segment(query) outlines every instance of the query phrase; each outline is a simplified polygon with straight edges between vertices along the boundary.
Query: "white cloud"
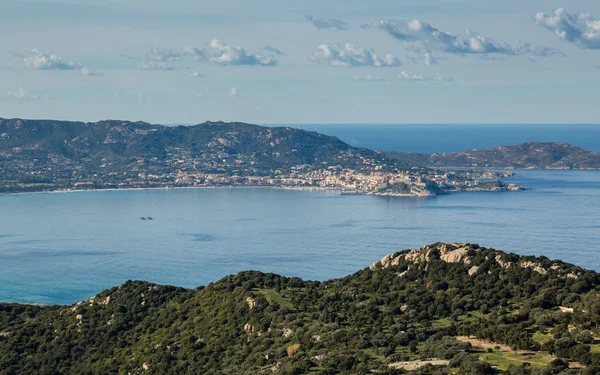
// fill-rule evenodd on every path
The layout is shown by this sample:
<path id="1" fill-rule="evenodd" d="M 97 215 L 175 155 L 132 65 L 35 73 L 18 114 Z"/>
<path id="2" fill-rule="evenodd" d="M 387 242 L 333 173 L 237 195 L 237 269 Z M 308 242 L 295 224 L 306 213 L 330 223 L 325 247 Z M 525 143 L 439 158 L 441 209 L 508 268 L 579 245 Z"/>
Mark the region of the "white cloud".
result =
<path id="1" fill-rule="evenodd" d="M 91 70 L 85 67 L 84 67 L 80 69 L 80 72 L 85 76 L 104 76 L 104 74 L 103 73 Z"/>
<path id="2" fill-rule="evenodd" d="M 311 58 L 314 62 L 321 63 L 325 63 L 333 67 L 397 67 L 402 65 L 401 61 L 395 56 L 388 54 L 381 59 L 373 50 L 366 50 L 360 47 L 352 45 L 348 43 L 344 45 L 334 43 L 327 45 L 319 45 L 313 53 Z"/>
<path id="3" fill-rule="evenodd" d="M 176 67 L 172 65 L 165 62 L 155 61 L 142 61 L 137 65 L 138 69 L 145 70 L 158 70 L 169 71 L 176 70 Z"/>
<path id="4" fill-rule="evenodd" d="M 33 49 L 30 56 L 18 56 L 22 57 L 26 67 L 30 69 L 39 70 L 78 70 L 85 76 L 105 76 L 102 73 L 88 69 L 82 63 L 71 61 L 67 61 L 56 55 L 49 55 L 44 53 L 37 49 Z"/>
<path id="5" fill-rule="evenodd" d="M 48 55 L 36 49 L 31 50 L 32 55 L 23 57 L 23 60 L 27 68 L 38 70 L 75 70 L 80 69 L 84 66 L 80 63 L 71 61 L 66 61 L 59 57 L 55 55 Z"/>
<path id="6" fill-rule="evenodd" d="M 246 97 L 239 89 L 235 88 L 230 88 L 229 92 L 229 96 L 230 98 L 239 99 L 246 98 Z"/>
<path id="7" fill-rule="evenodd" d="M 5 96 L 16 99 L 23 100 L 33 100 L 38 99 L 37 95 L 31 95 L 25 90 L 20 86 L 19 86 L 17 90 L 13 91 L 8 90 Z"/>
<path id="8" fill-rule="evenodd" d="M 550 16 L 542 12 L 538 13 L 534 16 L 535 23 L 555 33 L 561 39 L 574 44 L 583 49 L 600 49 L 600 20 L 594 18 L 588 13 L 568 13 L 562 8 L 558 8 Z"/>
<path id="9" fill-rule="evenodd" d="M 399 79 L 407 81 L 452 81 L 452 78 L 445 76 L 442 75 L 438 73 L 433 77 L 428 77 L 421 74 L 411 73 L 410 73 L 406 71 L 402 71 L 398 76 Z"/>
<path id="10" fill-rule="evenodd" d="M 435 81 L 445 81 L 450 82 L 448 81 L 453 81 L 453 78 L 446 76 L 439 74 L 441 73 L 436 73 L 436 74 L 433 79 Z"/>
<path id="11" fill-rule="evenodd" d="M 394 19 L 387 21 L 380 21 L 371 25 L 365 25 L 364 28 L 373 27 L 378 28 L 384 31 L 397 40 L 409 42 L 421 42 L 429 49 L 434 49 L 449 53 L 458 54 L 487 54 L 492 53 L 510 55 L 515 55 L 516 53 L 513 48 L 506 44 L 496 42 L 492 39 L 484 37 L 476 33 L 467 30 L 464 35 L 460 36 L 441 31 L 427 23 L 418 20 L 400 21 Z"/>
<path id="12" fill-rule="evenodd" d="M 205 53 L 209 56 L 209 61 L 216 64 L 224 66 L 233 65 L 245 65 L 272 66 L 277 65 L 278 61 L 276 57 L 272 54 L 250 53 L 238 45 L 228 45 L 216 39 L 212 39 Z"/>
<path id="13" fill-rule="evenodd" d="M 175 70 L 179 68 L 176 63 L 184 61 L 191 60 L 210 63 L 223 66 L 245 65 L 246 66 L 274 66 L 278 64 L 278 60 L 276 55 L 283 55 L 283 53 L 274 47 L 268 46 L 263 47 L 263 52 L 250 53 L 243 48 L 237 45 L 230 45 L 222 42 L 216 39 L 212 39 L 206 47 L 201 49 L 188 46 L 183 46 L 177 49 L 152 47 L 150 51 L 144 58 L 140 59 L 125 55 L 122 55 L 129 59 L 142 60 L 138 64 L 138 69 L 149 70 Z"/>
<path id="14" fill-rule="evenodd" d="M 424 76 L 420 74 L 416 74 L 405 72 L 407 71 L 402 71 L 398 76 L 398 78 L 402 80 L 417 81 L 421 81 L 426 80 Z"/>
<path id="15" fill-rule="evenodd" d="M 375 76 L 367 74 L 367 75 L 358 76 L 354 76 L 353 79 L 353 80 L 364 81 L 384 81 L 384 79 L 379 76 Z"/>
<path id="16" fill-rule="evenodd" d="M 306 19 L 310 21 L 316 28 L 321 29 L 334 29 L 340 31 L 345 31 L 350 29 L 349 24 L 341 20 L 332 18 L 326 20 L 322 18 L 315 18 L 311 15 L 305 15 Z"/>

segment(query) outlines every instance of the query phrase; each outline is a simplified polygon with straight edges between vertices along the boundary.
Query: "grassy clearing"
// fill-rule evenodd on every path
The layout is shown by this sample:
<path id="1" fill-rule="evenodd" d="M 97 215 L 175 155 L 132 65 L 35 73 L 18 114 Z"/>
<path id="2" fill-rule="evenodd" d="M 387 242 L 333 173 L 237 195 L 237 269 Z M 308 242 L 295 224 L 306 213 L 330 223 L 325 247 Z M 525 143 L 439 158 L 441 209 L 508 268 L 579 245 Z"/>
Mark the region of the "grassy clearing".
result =
<path id="1" fill-rule="evenodd" d="M 542 345 L 552 340 L 552 338 L 550 335 L 544 334 L 538 331 L 539 332 L 535 332 L 532 338 L 534 341 L 541 345 Z"/>
<path id="2" fill-rule="evenodd" d="M 274 289 L 256 289 L 252 291 L 258 295 L 263 295 L 267 301 L 272 302 L 276 302 L 282 307 L 287 308 L 294 311 L 294 307 L 290 300 L 289 296 L 283 292 L 278 292 Z"/>
<path id="3" fill-rule="evenodd" d="M 517 352 L 517 353 L 511 351 L 499 350 L 495 350 L 491 353 L 479 353 L 478 356 L 483 360 L 491 364 L 496 366 L 501 370 L 506 371 L 511 364 L 518 366 L 522 365 L 524 363 L 530 363 L 532 367 L 540 368 L 548 365 L 554 358 L 548 354 L 536 352 L 531 355 L 525 355 Z"/>
<path id="4" fill-rule="evenodd" d="M 596 353 L 600 353 L 600 344 L 592 344 L 594 345 L 590 345 L 591 352 Z"/>

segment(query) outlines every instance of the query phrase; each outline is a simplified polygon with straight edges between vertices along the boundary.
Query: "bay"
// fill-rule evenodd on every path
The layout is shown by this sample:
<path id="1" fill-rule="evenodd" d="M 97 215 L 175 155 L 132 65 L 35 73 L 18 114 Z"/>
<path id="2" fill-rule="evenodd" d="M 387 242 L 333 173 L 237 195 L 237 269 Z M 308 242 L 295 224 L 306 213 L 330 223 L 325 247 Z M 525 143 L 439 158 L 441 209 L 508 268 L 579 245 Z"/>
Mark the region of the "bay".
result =
<path id="1" fill-rule="evenodd" d="M 578 171 L 519 170 L 513 181 L 533 189 L 525 192 L 488 193 L 461 193 L 426 199 L 361 196 L 342 196 L 335 192 L 240 188 L 107 191 L 0 196 L 0 301 L 51 303 L 71 303 L 88 298 L 105 289 L 131 279 L 191 287 L 205 285 L 229 274 L 251 269 L 320 280 L 344 276 L 366 267 L 388 253 L 436 242 L 468 242 L 526 255 L 542 255 L 600 271 L 600 171 Z"/>

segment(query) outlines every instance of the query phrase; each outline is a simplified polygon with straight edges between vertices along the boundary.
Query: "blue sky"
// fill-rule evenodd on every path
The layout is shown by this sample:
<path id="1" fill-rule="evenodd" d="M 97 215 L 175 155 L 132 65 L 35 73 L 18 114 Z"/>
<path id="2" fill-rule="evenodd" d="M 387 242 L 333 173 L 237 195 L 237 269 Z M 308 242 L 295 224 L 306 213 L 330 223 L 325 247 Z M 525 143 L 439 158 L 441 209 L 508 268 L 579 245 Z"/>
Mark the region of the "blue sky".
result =
<path id="1" fill-rule="evenodd" d="M 477 0 L 272 0 L 208 0 L 1 0 L 0 5 L 0 117 L 50 118 L 90 121 L 111 118 L 166 123 L 197 123 L 207 120 L 239 121 L 264 123 L 600 123 L 600 2 L 593 0 L 506 0 L 500 3 Z"/>

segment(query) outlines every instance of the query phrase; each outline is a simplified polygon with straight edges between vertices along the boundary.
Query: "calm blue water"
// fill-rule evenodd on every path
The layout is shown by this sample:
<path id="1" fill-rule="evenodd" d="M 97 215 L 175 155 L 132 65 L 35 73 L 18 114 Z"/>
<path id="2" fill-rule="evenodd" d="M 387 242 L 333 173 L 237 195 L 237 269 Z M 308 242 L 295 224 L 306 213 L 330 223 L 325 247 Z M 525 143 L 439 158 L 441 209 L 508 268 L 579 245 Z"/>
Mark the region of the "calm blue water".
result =
<path id="1" fill-rule="evenodd" d="M 600 152 L 600 125 L 568 125 L 564 124 L 546 125 L 529 124 L 525 125 L 498 125 L 490 124 L 482 125 L 478 124 L 460 125 L 449 124 L 445 125 L 429 125 L 425 124 L 413 125 L 344 125 L 340 124 L 330 125 L 320 125 L 314 124 L 304 125 L 297 124 L 292 126 L 308 130 L 312 130 L 335 136 L 354 146 L 382 150 L 426 153 L 447 152 L 454 152 L 478 148 L 482 148 L 522 143 L 527 141 L 550 142 L 557 141 L 571 143 L 592 151 Z"/>
<path id="2" fill-rule="evenodd" d="M 522 254 L 547 255 L 600 271 L 600 172 L 582 171 L 517 171 L 518 177 L 513 181 L 535 189 L 527 192 L 495 193 L 464 193 L 431 199 L 390 198 L 363 196 L 341 196 L 332 192 L 312 192 L 269 189 L 192 189 L 141 191 L 116 191 L 0 196 L 0 300 L 57 303 L 70 303 L 84 299 L 128 279 L 140 279 L 189 287 L 206 284 L 242 270 L 254 269 L 319 280 L 347 275 L 372 263 L 388 253 L 440 241 L 472 242 Z M 141 221 L 139 216 L 152 216 L 155 221 Z"/>

